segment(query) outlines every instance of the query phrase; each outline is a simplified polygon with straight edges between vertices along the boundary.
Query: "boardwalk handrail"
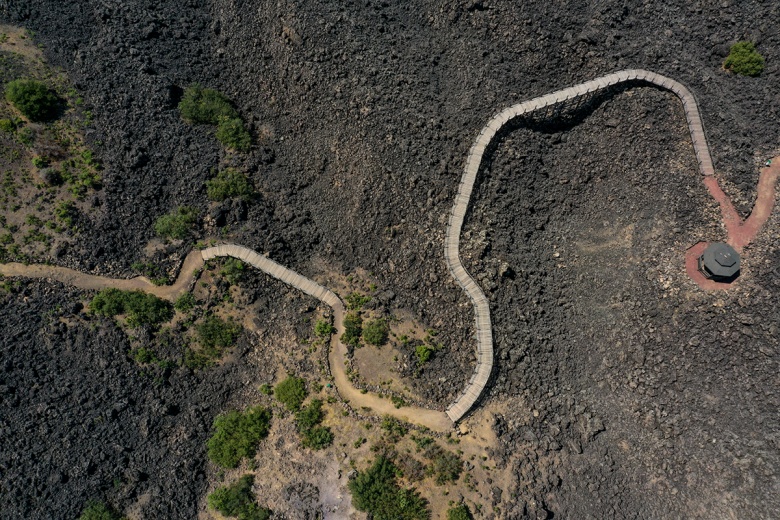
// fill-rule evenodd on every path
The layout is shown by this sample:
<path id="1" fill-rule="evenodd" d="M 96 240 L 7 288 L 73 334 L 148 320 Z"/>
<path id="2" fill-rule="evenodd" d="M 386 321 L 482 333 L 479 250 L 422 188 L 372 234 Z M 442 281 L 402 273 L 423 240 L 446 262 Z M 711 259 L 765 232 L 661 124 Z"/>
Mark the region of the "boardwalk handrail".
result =
<path id="1" fill-rule="evenodd" d="M 463 266 L 459 256 L 459 243 L 462 227 L 485 150 L 498 132 L 507 122 L 517 117 L 572 100 L 625 82 L 645 82 L 672 92 L 679 97 L 682 102 L 698 164 L 702 175 L 707 176 L 714 175 L 714 168 L 695 97 L 684 85 L 667 77 L 641 69 L 620 71 L 511 106 L 499 112 L 482 128 L 468 154 L 464 170 L 450 215 L 445 238 L 445 260 L 452 275 L 469 297 L 474 307 L 477 345 L 477 362 L 476 369 L 465 389 L 446 411 L 447 415 L 455 423 L 471 409 L 481 396 L 493 371 L 494 354 L 490 314 L 488 301 L 483 292 Z"/>

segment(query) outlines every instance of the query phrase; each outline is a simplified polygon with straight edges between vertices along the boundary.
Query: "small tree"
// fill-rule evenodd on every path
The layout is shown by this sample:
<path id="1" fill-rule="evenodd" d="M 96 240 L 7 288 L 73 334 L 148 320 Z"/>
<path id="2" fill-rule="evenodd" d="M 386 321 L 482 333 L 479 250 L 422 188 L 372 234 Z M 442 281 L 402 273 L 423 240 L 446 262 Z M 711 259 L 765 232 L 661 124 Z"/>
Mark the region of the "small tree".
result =
<path id="1" fill-rule="evenodd" d="M 38 81 L 30 79 L 18 79 L 7 83 L 5 93 L 6 100 L 19 110 L 24 116 L 33 121 L 44 121 L 49 119 L 55 115 L 59 100 L 56 94 L 49 89 L 46 85 Z"/>
<path id="2" fill-rule="evenodd" d="M 295 412 L 299 410 L 301 405 L 307 396 L 305 385 L 305 381 L 301 378 L 290 376 L 282 382 L 278 384 L 274 390 L 275 397 L 290 411 Z"/>
<path id="3" fill-rule="evenodd" d="M 753 43 L 749 41 L 741 41 L 731 46 L 730 52 L 723 64 L 724 68 L 738 74 L 746 76 L 758 76 L 763 72 L 764 66 L 764 59 L 762 55 L 758 53 Z"/>

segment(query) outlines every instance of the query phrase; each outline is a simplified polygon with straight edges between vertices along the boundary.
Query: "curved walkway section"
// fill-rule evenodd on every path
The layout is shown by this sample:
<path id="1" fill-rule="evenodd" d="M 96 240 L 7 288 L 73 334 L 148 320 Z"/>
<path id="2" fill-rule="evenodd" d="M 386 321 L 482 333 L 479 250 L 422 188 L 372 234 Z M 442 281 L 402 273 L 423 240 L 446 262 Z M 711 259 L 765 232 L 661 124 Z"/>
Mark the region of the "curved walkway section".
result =
<path id="1" fill-rule="evenodd" d="M 397 409 L 390 400 L 376 395 L 361 392 L 351 384 L 344 369 L 347 358 L 347 348 L 339 339 L 344 332 L 343 322 L 346 311 L 344 304 L 336 294 L 319 284 L 301 275 L 246 247 L 228 244 L 208 248 L 201 251 L 202 257 L 204 261 L 227 256 L 239 259 L 277 279 L 321 301 L 332 308 L 337 331 L 332 337 L 329 352 L 329 364 L 336 388 L 343 398 L 357 406 L 370 408 L 374 413 L 391 415 L 407 421 L 422 425 L 434 431 L 444 432 L 452 429 L 452 423 L 445 413 L 418 407 L 410 406 Z"/>
<path id="2" fill-rule="evenodd" d="M 682 83 L 652 72 L 636 69 L 617 72 L 508 107 L 492 117 L 480 132 L 470 150 L 465 164 L 465 168 L 450 216 L 445 239 L 445 259 L 452 276 L 468 295 L 474 305 L 477 346 L 477 363 L 475 371 L 464 391 L 445 412 L 453 422 L 460 420 L 476 403 L 487 385 L 493 369 L 494 355 L 490 315 L 488 301 L 480 288 L 462 265 L 459 255 L 459 241 L 462 227 L 477 176 L 485 151 L 500 129 L 512 119 L 545 109 L 545 116 L 549 107 L 560 106 L 622 83 L 633 82 L 648 83 L 672 92 L 681 99 L 690 131 L 691 138 L 701 173 L 705 176 L 713 176 L 714 170 L 697 103 L 692 93 Z"/>
<path id="3" fill-rule="evenodd" d="M 239 259 L 283 282 L 321 301 L 334 309 L 339 308 L 343 309 L 343 304 L 336 294 L 313 281 L 275 262 L 269 258 L 261 255 L 251 249 L 241 246 L 229 244 L 207 248 L 201 251 L 203 260 L 207 261 L 217 257 L 231 257 Z"/>

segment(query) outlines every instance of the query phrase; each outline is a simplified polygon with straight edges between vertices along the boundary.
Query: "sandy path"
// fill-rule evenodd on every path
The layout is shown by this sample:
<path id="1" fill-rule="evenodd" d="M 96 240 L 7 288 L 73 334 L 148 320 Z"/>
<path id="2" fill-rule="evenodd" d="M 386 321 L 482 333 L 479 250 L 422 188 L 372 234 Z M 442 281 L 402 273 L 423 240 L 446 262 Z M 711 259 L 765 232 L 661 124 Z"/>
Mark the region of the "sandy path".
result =
<path id="1" fill-rule="evenodd" d="M 330 369 L 339 394 L 355 409 L 370 408 L 372 414 L 389 415 L 440 432 L 453 430 L 453 423 L 445 413 L 414 406 L 395 408 L 391 401 L 369 393 L 363 393 L 352 385 L 345 371 L 347 350 L 339 339 L 344 330 L 343 319 L 346 312 L 343 302 L 331 292 L 312 281 L 244 247 L 229 244 L 201 251 L 193 251 L 186 257 L 175 284 L 168 286 L 155 286 L 145 276 L 128 279 L 118 279 L 87 274 L 68 268 L 36 264 L 26 265 L 18 263 L 0 264 L 1 275 L 53 280 L 87 290 L 98 290 L 106 288 L 115 288 L 125 290 L 140 290 L 171 301 L 188 290 L 195 281 L 195 271 L 204 266 L 205 260 L 220 256 L 229 256 L 241 259 L 273 277 L 311 294 L 333 308 L 337 332 L 331 339 L 329 358 Z M 323 292 L 311 291 L 312 286 L 320 288 Z"/>

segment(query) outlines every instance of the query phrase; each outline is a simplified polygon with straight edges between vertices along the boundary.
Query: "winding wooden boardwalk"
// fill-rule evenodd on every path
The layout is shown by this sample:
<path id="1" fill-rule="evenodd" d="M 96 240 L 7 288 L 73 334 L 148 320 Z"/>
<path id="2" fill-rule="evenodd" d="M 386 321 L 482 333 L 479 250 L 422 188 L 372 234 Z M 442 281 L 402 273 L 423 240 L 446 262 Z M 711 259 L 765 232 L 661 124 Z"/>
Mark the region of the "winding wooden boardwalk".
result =
<path id="1" fill-rule="evenodd" d="M 481 396 L 493 371 L 494 355 L 490 313 L 487 299 L 481 289 L 462 265 L 459 255 L 459 243 L 462 227 L 469 205 L 473 189 L 486 149 L 502 127 L 512 119 L 544 110 L 542 117 L 555 116 L 569 103 L 579 102 L 597 92 L 624 83 L 647 83 L 672 92 L 682 101 L 701 175 L 714 176 L 714 170 L 697 103 L 692 93 L 679 82 L 649 71 L 636 69 L 620 71 L 508 107 L 492 117 L 479 133 L 469 152 L 447 228 L 445 242 L 445 260 L 452 275 L 470 298 L 474 307 L 477 348 L 477 363 L 475 371 L 464 391 L 446 411 L 452 421 L 457 422 L 471 409 Z M 550 108 L 554 108 L 551 115 Z"/>
<path id="2" fill-rule="evenodd" d="M 356 406 L 370 408 L 372 412 L 382 415 L 389 415 L 424 426 L 434 431 L 445 432 L 452 429 L 453 424 L 444 412 L 412 406 L 407 406 L 397 409 L 390 400 L 370 393 L 363 393 L 351 384 L 345 370 L 347 359 L 347 347 L 339 340 L 344 331 L 344 318 L 346 311 L 344 304 L 336 294 L 314 281 L 299 274 L 248 248 L 232 244 L 226 244 L 208 248 L 201 251 L 203 262 L 218 257 L 233 257 L 241 260 L 277 279 L 321 301 L 333 309 L 336 332 L 332 337 L 328 358 L 336 389 L 343 398 Z"/>
<path id="3" fill-rule="evenodd" d="M 336 386 L 344 398 L 362 406 L 368 406 L 378 413 L 386 413 L 419 423 L 438 431 L 444 431 L 465 416 L 481 397 L 493 371 L 494 355 L 489 303 L 481 289 L 462 265 L 459 255 L 459 240 L 475 182 L 486 150 L 501 128 L 512 119 L 529 114 L 540 115 L 544 118 L 557 116 L 568 103 L 580 103 L 595 93 L 623 83 L 646 83 L 674 92 L 682 101 L 701 175 L 713 181 L 714 169 L 696 101 L 693 95 L 685 86 L 669 78 L 643 70 L 624 70 L 508 107 L 492 117 L 479 133 L 469 152 L 447 227 L 444 252 L 447 265 L 453 277 L 468 295 L 474 307 L 477 351 L 477 366 L 466 388 L 444 413 L 411 406 L 397 411 L 388 400 L 369 394 L 362 394 L 350 382 L 345 372 L 346 348 L 338 339 L 343 331 L 344 304 L 336 294 L 319 284 L 247 248 L 231 244 L 221 245 L 189 253 L 176 284 L 165 287 L 155 287 L 148 279 L 140 277 L 129 280 L 118 280 L 88 275 L 62 267 L 13 264 L 0 264 L 0 274 L 54 279 L 86 289 L 117 287 L 125 289 L 140 289 L 171 300 L 185 291 L 194 280 L 194 271 L 212 258 L 227 256 L 237 258 L 325 303 L 333 309 L 337 332 L 331 343 L 329 362 Z"/>

